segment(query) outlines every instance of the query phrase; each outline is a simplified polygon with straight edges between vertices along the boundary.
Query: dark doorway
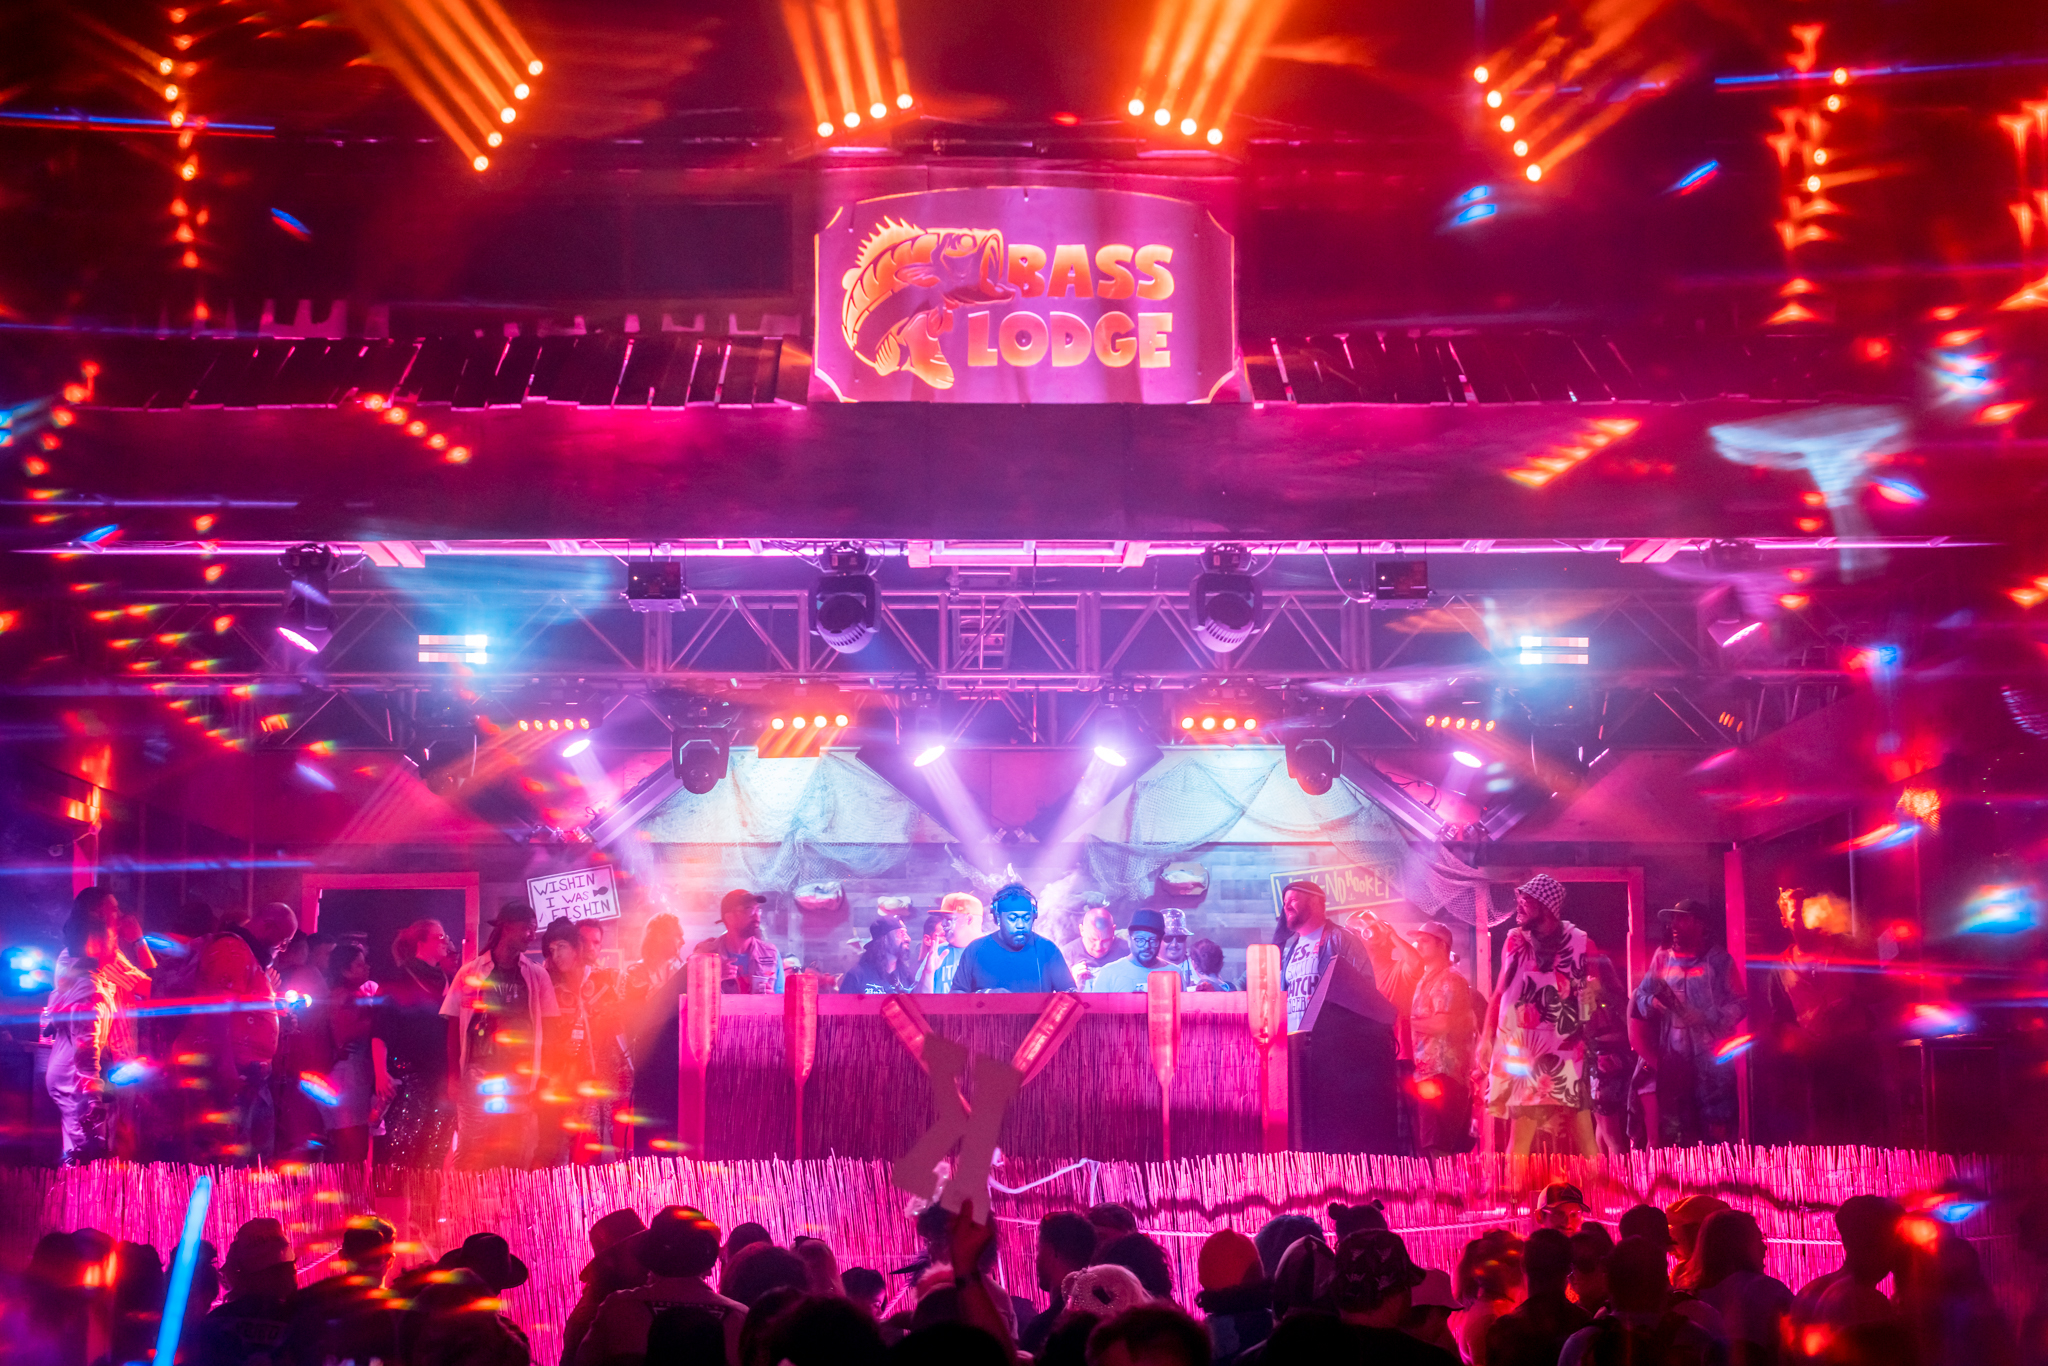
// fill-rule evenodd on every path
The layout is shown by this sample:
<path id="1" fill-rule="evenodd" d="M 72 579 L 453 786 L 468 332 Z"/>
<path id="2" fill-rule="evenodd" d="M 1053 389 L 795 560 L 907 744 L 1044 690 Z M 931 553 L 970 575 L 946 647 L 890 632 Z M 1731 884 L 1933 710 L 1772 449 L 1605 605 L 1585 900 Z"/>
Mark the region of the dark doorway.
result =
<path id="1" fill-rule="evenodd" d="M 318 920 L 318 931 L 333 936 L 361 936 L 367 948 L 372 977 L 382 977 L 395 970 L 390 948 L 399 931 L 417 919 L 432 918 L 440 920 L 452 942 L 460 946 L 464 939 L 465 893 L 459 889 L 380 888 L 376 889 L 321 889 Z"/>

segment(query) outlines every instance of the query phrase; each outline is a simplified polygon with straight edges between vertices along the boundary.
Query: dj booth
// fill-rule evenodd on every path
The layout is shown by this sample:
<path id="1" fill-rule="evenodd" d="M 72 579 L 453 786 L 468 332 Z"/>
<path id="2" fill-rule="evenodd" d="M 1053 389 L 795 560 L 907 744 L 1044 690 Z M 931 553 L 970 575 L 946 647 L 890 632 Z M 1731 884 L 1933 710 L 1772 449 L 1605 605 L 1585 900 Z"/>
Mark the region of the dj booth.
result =
<path id="1" fill-rule="evenodd" d="M 693 982 L 680 1003 L 682 1068 L 679 1136 L 684 1154 L 716 1160 L 839 1157 L 895 1159 L 934 1121 L 933 1082 L 922 1053 L 926 1035 L 941 1035 L 976 1057 L 1011 1064 L 1024 1078 L 1000 1124 L 998 1147 L 1016 1157 L 1140 1161 L 1287 1149 L 1289 1105 L 1284 998 L 1273 992 L 1181 993 L 1160 973 L 1149 992 L 868 996 L 817 995 L 815 980 L 798 973 L 783 996 L 716 995 L 715 980 Z M 972 1084 L 961 1085 L 962 1098 L 973 1106 Z"/>

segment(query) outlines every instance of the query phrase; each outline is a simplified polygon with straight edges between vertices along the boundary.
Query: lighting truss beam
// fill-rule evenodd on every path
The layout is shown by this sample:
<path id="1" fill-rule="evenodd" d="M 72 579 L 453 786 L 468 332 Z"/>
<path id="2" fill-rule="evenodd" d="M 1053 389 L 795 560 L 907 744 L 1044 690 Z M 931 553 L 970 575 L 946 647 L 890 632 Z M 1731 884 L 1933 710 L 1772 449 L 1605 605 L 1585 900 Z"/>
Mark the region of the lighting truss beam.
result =
<path id="1" fill-rule="evenodd" d="M 911 567 L 1138 567 L 1154 557 L 1199 558 L 1214 545 L 1209 541 L 953 541 L 877 540 L 860 543 L 869 556 L 906 559 Z M 1697 536 L 1660 538 L 1616 537 L 1370 541 L 1239 541 L 1253 556 L 1318 557 L 1326 555 L 1616 555 L 1623 563 L 1662 563 L 1681 553 L 1706 551 L 1719 537 Z M 324 542 L 340 554 L 358 554 L 382 568 L 423 568 L 428 556 L 621 559 L 646 552 L 648 542 L 611 538 Z M 67 542 L 23 548 L 20 553 L 128 557 L 280 556 L 297 541 L 125 540 L 108 543 Z M 1816 536 L 1747 537 L 1760 551 L 1800 554 L 1848 549 L 1895 551 L 1976 546 L 1983 543 L 1944 536 Z M 677 557 L 731 559 L 815 559 L 837 542 L 707 540 L 669 541 L 666 553 Z M 69 505 L 45 500 L 33 506 L 62 508 Z"/>

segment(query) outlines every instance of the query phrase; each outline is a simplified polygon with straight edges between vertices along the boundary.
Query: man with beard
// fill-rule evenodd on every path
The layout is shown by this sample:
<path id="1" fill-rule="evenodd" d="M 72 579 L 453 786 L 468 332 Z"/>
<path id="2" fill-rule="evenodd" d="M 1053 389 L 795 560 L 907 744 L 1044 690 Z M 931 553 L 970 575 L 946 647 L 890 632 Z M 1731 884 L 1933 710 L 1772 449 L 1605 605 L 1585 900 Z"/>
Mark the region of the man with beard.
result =
<path id="1" fill-rule="evenodd" d="M 1488 1114 L 1511 1119 L 1510 1152 L 1527 1156 L 1539 1131 L 1552 1131 L 1569 1149 L 1589 1158 L 1597 1155 L 1586 1055 L 1586 1032 L 1580 1008 L 1586 992 L 1591 944 L 1587 934 L 1560 918 L 1567 891 L 1549 874 L 1538 873 L 1516 891 L 1516 927 L 1506 938 L 1502 973 L 1481 1034 L 1481 1056 L 1488 1079 Z"/>
<path id="2" fill-rule="evenodd" d="M 768 900 L 764 895 L 736 888 L 722 898 L 720 917 L 725 932 L 698 945 L 693 954 L 717 953 L 721 961 L 721 978 L 723 994 L 780 994 L 783 989 L 783 968 L 778 952 L 762 935 L 760 907 Z"/>
<path id="3" fill-rule="evenodd" d="M 536 1095 L 544 1089 L 546 1031 L 559 1025 L 560 1011 L 547 970 L 525 960 L 524 953 L 537 934 L 537 914 L 526 902 L 513 901 L 500 908 L 482 955 L 457 969 L 440 1010 L 447 1023 L 449 1073 L 457 1112 L 458 1154 L 461 1165 L 472 1170 L 495 1166 L 530 1167 L 538 1141 Z"/>
<path id="4" fill-rule="evenodd" d="M 441 920 L 424 917 L 406 926 L 395 938 L 391 950 L 396 972 L 380 984 L 382 1001 L 373 1008 L 372 1036 L 383 1042 L 394 1093 L 384 1113 L 385 1136 L 376 1151 L 377 1162 L 400 1166 L 438 1169 L 444 1162 L 453 1134 L 453 1111 L 448 1099 L 446 1028 L 439 1014 L 458 951 Z"/>
<path id="5" fill-rule="evenodd" d="M 1379 988 L 1369 946 L 1363 937 L 1327 918 L 1324 889 L 1310 881 L 1296 881 L 1282 889 L 1282 915 L 1287 934 L 1280 950 L 1287 998 L 1290 1070 L 1301 1111 L 1299 1148 L 1310 1152 L 1393 1152 L 1397 1143 L 1395 1007 Z"/>
<path id="6" fill-rule="evenodd" d="M 860 995 L 885 995 L 904 990 L 901 978 L 902 966 L 910 951 L 908 928 L 895 916 L 881 915 L 869 927 L 870 939 L 854 968 L 842 975 L 838 988 L 839 994 Z"/>
<path id="7" fill-rule="evenodd" d="M 1462 1153 L 1471 1149 L 1470 1074 L 1476 1024 L 1472 990 L 1451 962 L 1451 931 L 1444 923 L 1433 921 L 1419 925 L 1411 941 L 1416 960 L 1408 1013 L 1414 1063 L 1414 1093 L 1416 1097 L 1416 1147 L 1420 1155 L 1432 1157 Z"/>
<path id="8" fill-rule="evenodd" d="M 1155 971 L 1177 971 L 1161 956 L 1166 927 L 1164 916 L 1158 910 L 1142 909 L 1132 915 L 1129 930 L 1130 953 L 1096 970 L 1085 989 L 1091 992 L 1134 992 L 1146 990 L 1149 977 Z"/>

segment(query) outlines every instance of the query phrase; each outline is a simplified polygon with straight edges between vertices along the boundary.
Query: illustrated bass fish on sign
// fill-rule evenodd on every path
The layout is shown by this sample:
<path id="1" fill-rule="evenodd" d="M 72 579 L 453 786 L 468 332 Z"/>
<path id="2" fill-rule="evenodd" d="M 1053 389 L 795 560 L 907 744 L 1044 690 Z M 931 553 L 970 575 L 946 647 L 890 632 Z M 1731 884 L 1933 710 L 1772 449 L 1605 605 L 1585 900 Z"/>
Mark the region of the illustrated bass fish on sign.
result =
<path id="1" fill-rule="evenodd" d="M 818 400 L 1000 403 L 1205 402 L 1235 373 L 1233 240 L 1204 208 L 1186 201 L 1119 191 L 1008 188 L 996 190 L 951 190 L 867 200 L 834 211 L 818 240 Z"/>

